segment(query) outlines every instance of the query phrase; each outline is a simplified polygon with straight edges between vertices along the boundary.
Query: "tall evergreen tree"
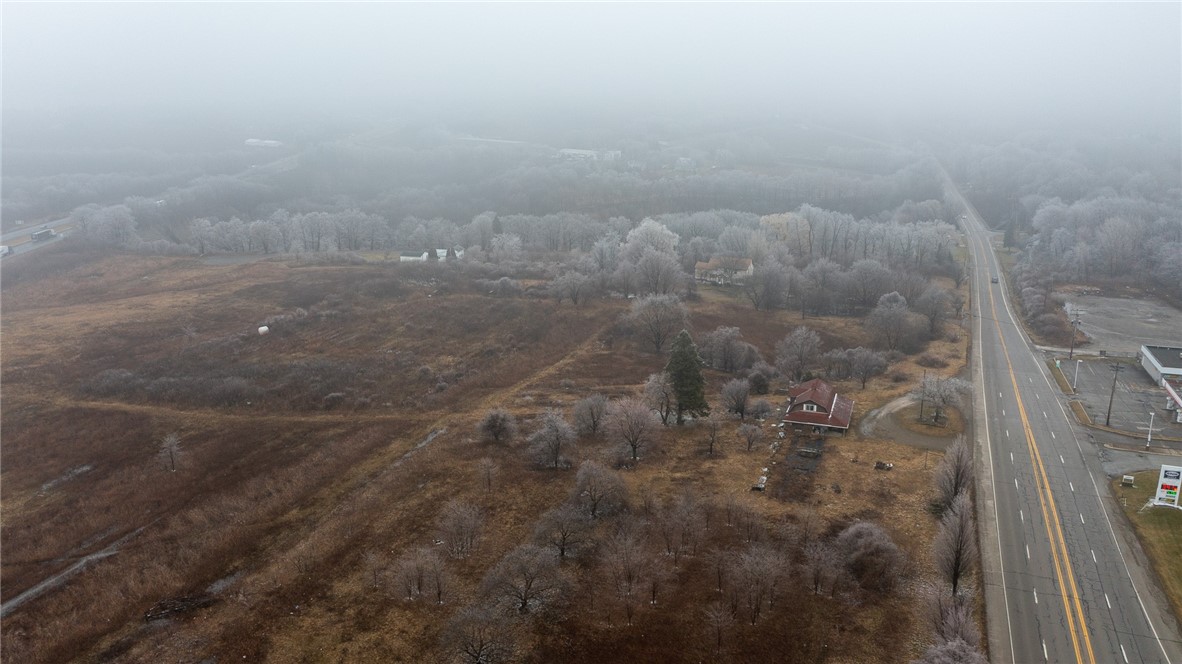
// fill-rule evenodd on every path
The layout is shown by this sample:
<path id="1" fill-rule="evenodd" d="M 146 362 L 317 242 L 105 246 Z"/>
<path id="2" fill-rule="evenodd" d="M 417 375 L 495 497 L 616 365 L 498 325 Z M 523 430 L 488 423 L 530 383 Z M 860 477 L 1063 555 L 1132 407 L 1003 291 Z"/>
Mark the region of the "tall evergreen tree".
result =
<path id="1" fill-rule="evenodd" d="M 686 413 L 698 416 L 709 414 L 709 407 L 704 394 L 704 378 L 701 372 L 703 364 L 695 344 L 687 331 L 683 329 L 672 344 L 671 355 L 665 369 L 673 386 L 676 402 L 677 424 L 683 424 Z"/>

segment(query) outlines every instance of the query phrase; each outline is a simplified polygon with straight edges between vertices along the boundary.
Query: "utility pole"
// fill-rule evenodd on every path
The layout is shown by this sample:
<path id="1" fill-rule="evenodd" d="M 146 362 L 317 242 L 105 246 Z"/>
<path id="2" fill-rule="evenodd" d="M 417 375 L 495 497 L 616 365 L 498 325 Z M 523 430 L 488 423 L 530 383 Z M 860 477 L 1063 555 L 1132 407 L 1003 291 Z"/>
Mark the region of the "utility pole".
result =
<path id="1" fill-rule="evenodd" d="M 921 403 L 918 417 L 918 421 L 922 423 L 927 388 L 926 377 L 926 371 L 925 369 L 921 385 Z M 925 459 L 925 469 L 926 467 L 926 457 Z"/>
<path id="2" fill-rule="evenodd" d="M 1123 367 L 1119 364 L 1114 364 L 1109 366 L 1114 370 L 1114 375 L 1106 419 L 1105 425 L 1110 427 L 1110 420 L 1118 374 Z"/>
<path id="3" fill-rule="evenodd" d="M 1076 308 L 1068 305 L 1069 309 L 1068 310 L 1069 314 L 1072 318 L 1071 322 L 1071 335 L 1069 355 L 1069 360 L 1074 358 L 1073 357 L 1074 348 L 1077 330 L 1081 322 L 1079 316 L 1087 312 L 1080 311 Z"/>

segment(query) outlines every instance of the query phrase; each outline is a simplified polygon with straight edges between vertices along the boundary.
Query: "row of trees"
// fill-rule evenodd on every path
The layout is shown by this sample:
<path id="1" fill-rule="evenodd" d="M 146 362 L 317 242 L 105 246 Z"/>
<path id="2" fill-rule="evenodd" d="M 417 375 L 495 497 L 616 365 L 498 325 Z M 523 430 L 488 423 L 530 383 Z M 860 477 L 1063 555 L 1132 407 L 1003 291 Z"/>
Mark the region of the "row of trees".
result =
<path id="1" fill-rule="evenodd" d="M 1129 280 L 1139 285 L 1157 287 L 1177 299 L 1182 293 L 1182 202 L 1179 198 L 1177 157 L 1166 147 L 1177 142 L 1147 135 L 1112 137 L 1080 136 L 1068 141 L 1048 140 L 1047 136 L 1018 136 L 1003 144 L 960 147 L 950 151 L 949 160 L 953 176 L 972 185 L 966 192 L 986 220 L 996 227 L 1005 229 L 1007 245 L 1015 245 L 1026 238 L 1024 261 L 1044 278 L 1087 283 L 1113 279 Z"/>
<path id="2" fill-rule="evenodd" d="M 926 650 L 918 664 L 984 664 L 986 660 L 980 649 L 981 635 L 973 615 L 973 606 L 975 590 L 974 576 L 979 558 L 976 524 L 972 497 L 973 469 L 972 451 L 964 437 L 959 435 L 946 451 L 934 474 L 935 495 L 932 505 L 933 510 L 940 518 L 939 530 L 931 545 L 931 555 L 939 576 L 938 584 L 926 588 L 925 597 L 935 637 L 935 643 Z"/>

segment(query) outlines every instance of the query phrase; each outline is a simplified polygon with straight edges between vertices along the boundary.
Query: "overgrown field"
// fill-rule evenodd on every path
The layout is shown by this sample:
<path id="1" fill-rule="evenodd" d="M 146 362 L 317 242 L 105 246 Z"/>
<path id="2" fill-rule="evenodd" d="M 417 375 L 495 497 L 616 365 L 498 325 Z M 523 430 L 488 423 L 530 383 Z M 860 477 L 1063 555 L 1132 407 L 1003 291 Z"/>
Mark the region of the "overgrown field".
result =
<path id="1" fill-rule="evenodd" d="M 639 462 L 620 465 L 617 442 L 604 433 L 580 436 L 564 468 L 541 470 L 526 453 L 524 440 L 549 408 L 570 417 L 575 402 L 596 392 L 613 399 L 636 394 L 667 357 L 644 350 L 619 324 L 629 300 L 607 297 L 576 305 L 526 297 L 492 297 L 454 265 L 314 265 L 273 261 L 210 267 L 197 259 L 79 254 L 52 258 L 54 271 L 13 260 L 5 264 L 2 333 L 2 595 L 5 606 L 38 584 L 88 561 L 4 616 L 3 657 L 12 662 L 115 661 L 448 661 L 473 642 L 523 661 L 910 661 L 932 641 L 918 588 L 934 576 L 927 551 L 938 522 L 928 511 L 936 454 L 858 435 L 827 439 L 819 466 L 809 475 L 793 470 L 802 441 L 778 440 L 771 420 L 751 449 L 735 435 L 739 420 L 725 421 L 716 454 L 706 454 L 704 423 L 662 428 Z M 859 320 L 759 311 L 728 290 L 705 290 L 690 305 L 693 336 L 732 325 L 770 361 L 775 343 L 802 322 L 821 333 L 824 349 L 869 344 Z M 553 509 L 587 509 L 580 461 L 599 462 L 608 480 L 621 482 L 614 508 L 577 521 L 575 536 L 556 566 L 540 565 L 548 591 L 503 612 L 505 580 L 523 568 L 522 555 L 553 549 Z M 822 558 L 846 527 L 861 519 L 881 524 L 905 558 L 880 585 L 840 573 L 835 560 Z M 912 388 L 924 370 L 907 358 L 861 388 L 855 379 L 835 384 L 856 400 L 855 419 Z M 510 443 L 483 442 L 476 424 L 494 406 L 515 415 L 522 433 Z M 966 339 L 951 334 L 927 347 L 954 376 L 964 365 Z M 706 394 L 713 406 L 730 374 L 708 369 Z M 157 620 L 144 620 L 165 599 L 182 609 Z M 767 467 L 768 492 L 749 491 Z M 894 463 L 890 472 L 874 471 L 877 459 Z M 172 456 L 160 445 L 176 433 Z M 462 515 L 472 517 L 459 546 Z"/>

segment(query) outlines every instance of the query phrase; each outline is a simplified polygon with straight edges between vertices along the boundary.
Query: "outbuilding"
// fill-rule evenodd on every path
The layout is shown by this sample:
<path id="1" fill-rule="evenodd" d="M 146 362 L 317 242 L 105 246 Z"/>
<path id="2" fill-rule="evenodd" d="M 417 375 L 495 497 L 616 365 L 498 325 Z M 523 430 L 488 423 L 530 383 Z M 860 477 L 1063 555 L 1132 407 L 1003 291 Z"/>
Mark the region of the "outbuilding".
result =
<path id="1" fill-rule="evenodd" d="M 1141 365 L 1157 385 L 1161 386 L 1165 379 L 1177 381 L 1182 381 L 1182 347 L 1171 347 L 1142 345 L 1140 351 Z"/>

